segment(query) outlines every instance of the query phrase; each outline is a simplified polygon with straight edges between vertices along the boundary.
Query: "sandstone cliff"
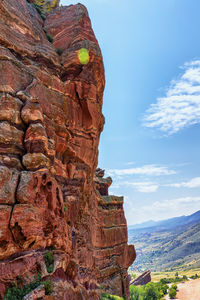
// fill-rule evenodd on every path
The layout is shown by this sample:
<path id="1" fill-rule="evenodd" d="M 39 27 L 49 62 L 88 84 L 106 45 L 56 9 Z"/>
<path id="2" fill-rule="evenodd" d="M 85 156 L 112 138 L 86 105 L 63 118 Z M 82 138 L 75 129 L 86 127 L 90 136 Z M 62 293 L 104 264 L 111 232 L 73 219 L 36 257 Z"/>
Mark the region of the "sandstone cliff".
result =
<path id="1" fill-rule="evenodd" d="M 27 0 L 2 0 L 0 6 L 0 175 L 0 299 L 13 283 L 21 287 L 34 281 L 34 276 L 40 274 L 41 281 L 48 278 L 54 283 L 52 296 L 44 296 L 43 286 L 37 288 L 33 295 L 25 299 L 99 299 L 102 289 L 117 295 L 124 295 L 128 298 L 128 282 L 127 269 L 135 258 L 134 246 L 127 246 L 127 228 L 123 210 L 123 197 L 108 196 L 108 189 L 112 179 L 104 179 L 102 170 L 95 171 L 97 166 L 99 137 L 104 125 L 104 118 L 102 114 L 102 102 L 105 80 L 101 51 L 93 32 L 86 8 L 81 4 L 58 8 L 49 13 L 44 20 L 33 6 Z M 81 63 L 78 53 L 81 48 L 87 49 L 89 56 L 89 63 Z M 50 267 L 48 260 L 49 252 L 53 256 Z M 47 39 L 52 36 L 53 44 Z"/>

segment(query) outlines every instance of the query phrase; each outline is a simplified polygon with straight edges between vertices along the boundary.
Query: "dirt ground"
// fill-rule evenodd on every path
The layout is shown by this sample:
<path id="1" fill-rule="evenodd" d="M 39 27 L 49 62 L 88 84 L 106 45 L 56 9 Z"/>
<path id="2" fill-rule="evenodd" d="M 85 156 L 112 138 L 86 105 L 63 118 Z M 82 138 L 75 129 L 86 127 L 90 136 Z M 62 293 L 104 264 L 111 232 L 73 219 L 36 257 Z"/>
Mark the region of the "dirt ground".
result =
<path id="1" fill-rule="evenodd" d="M 181 283 L 176 286 L 178 286 L 178 290 L 176 298 L 178 300 L 200 300 L 200 279 L 195 279 L 197 280 L 186 281 L 185 283 Z"/>

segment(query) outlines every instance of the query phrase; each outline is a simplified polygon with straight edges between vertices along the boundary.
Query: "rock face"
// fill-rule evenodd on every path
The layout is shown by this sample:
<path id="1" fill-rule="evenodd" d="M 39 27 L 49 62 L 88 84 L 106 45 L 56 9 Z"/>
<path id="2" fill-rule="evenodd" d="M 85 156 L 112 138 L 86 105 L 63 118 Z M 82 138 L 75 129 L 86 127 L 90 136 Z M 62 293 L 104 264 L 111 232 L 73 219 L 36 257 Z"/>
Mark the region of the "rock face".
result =
<path id="1" fill-rule="evenodd" d="M 32 282 L 36 274 L 40 273 L 42 280 L 48 278 L 54 283 L 51 299 L 99 299 L 102 289 L 118 295 L 129 297 L 127 268 L 132 264 L 135 258 L 134 246 L 127 246 L 127 228 L 123 210 L 123 197 L 108 196 L 108 187 L 112 182 L 111 178 L 104 179 L 102 170 L 98 169 L 96 173 L 99 137 L 104 125 L 104 118 L 102 114 L 102 100 L 105 81 L 103 63 L 100 49 L 93 32 L 86 8 L 80 4 L 58 8 L 48 14 L 45 21 L 40 16 L 36 9 L 27 0 L 5 0 L 0 2 L 0 173 L 0 298 L 13 283 L 23 279 L 23 284 Z M 79 49 L 86 49 L 90 62 L 82 64 L 79 57 Z M 44 259 L 45 255 L 52 249 L 53 261 L 50 270 Z M 30 294 L 31 299 L 44 292 L 41 286 Z M 48 41 L 46 32 L 53 37 L 53 44 Z"/>
<path id="2" fill-rule="evenodd" d="M 130 284 L 133 285 L 144 285 L 148 283 L 149 282 L 151 282 L 151 273 L 148 269 L 148 271 L 146 271 L 137 278 L 131 281 Z"/>

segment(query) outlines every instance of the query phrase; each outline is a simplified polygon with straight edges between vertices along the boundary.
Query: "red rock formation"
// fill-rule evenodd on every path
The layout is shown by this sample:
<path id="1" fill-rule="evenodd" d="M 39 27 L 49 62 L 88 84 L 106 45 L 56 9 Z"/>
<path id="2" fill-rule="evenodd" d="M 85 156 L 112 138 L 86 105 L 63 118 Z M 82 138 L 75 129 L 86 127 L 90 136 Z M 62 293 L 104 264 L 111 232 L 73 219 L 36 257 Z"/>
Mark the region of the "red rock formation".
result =
<path id="1" fill-rule="evenodd" d="M 108 196 L 108 187 L 111 183 L 111 179 L 104 179 L 100 170 L 94 175 L 97 166 L 99 137 L 104 125 L 104 118 L 101 111 L 104 86 L 105 82 L 102 58 L 98 43 L 93 33 L 87 11 L 81 4 L 58 8 L 49 14 L 44 22 L 33 6 L 27 0 L 5 0 L 0 2 L 0 169 L 0 291 L 2 297 L 8 287 L 21 278 L 27 283 L 31 282 L 39 271 L 43 278 L 50 278 L 54 283 L 53 299 L 98 299 L 101 292 L 99 285 L 113 293 L 128 296 L 128 284 L 127 269 L 135 257 L 134 246 L 127 246 L 127 228 L 123 210 L 123 197 Z M 51 270 L 48 274 L 43 255 L 53 248 L 54 262 Z M 89 60 L 88 64 L 81 64 L 78 53 L 81 48 L 88 48 Z M 53 44 L 48 41 L 45 31 L 53 36 Z M 39 293 L 44 293 L 42 289 L 38 288 Z M 36 297 L 34 292 L 29 297 Z"/>
<path id="2" fill-rule="evenodd" d="M 146 271 L 143 273 L 138 277 L 130 282 L 131 285 L 144 285 L 148 283 L 149 282 L 151 282 L 151 273 L 148 269 L 148 271 Z"/>

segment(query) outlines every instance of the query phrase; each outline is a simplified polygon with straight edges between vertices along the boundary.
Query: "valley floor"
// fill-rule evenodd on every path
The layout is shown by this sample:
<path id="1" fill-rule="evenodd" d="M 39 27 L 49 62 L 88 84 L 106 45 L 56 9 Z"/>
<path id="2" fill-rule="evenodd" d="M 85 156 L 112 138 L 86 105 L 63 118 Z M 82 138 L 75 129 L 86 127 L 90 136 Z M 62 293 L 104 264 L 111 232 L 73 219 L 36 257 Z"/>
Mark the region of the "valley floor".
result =
<path id="1" fill-rule="evenodd" d="M 186 281 L 185 283 L 181 283 L 177 285 L 178 287 L 178 291 L 177 293 L 176 300 L 200 300 L 200 279 L 198 279 L 194 280 Z M 165 299 L 167 300 L 170 299 L 168 295 L 167 295 Z"/>
<path id="2" fill-rule="evenodd" d="M 178 284 L 178 290 L 179 290 L 177 294 L 177 299 L 182 300 L 200 300 L 200 279 L 195 279 L 197 280 L 192 280 L 187 282 Z"/>

